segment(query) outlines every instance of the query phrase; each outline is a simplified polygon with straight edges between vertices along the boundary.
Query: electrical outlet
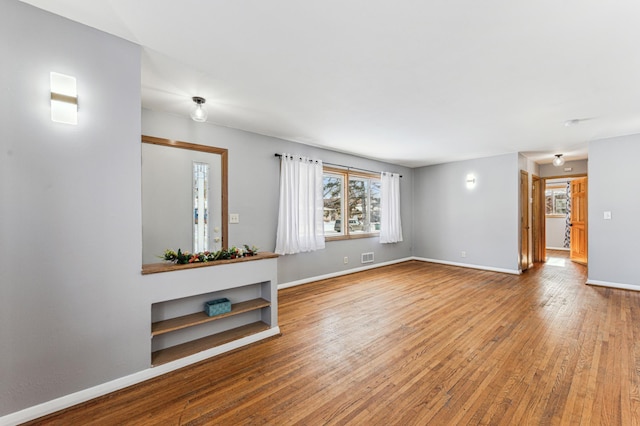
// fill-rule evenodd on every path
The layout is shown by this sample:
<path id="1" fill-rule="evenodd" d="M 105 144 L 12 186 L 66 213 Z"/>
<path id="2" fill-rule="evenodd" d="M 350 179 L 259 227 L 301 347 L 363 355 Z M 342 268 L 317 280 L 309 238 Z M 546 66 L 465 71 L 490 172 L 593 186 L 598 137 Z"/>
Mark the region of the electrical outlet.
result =
<path id="1" fill-rule="evenodd" d="M 348 257 L 345 256 L 343 262 L 344 260 L 344 264 L 348 264 Z"/>
<path id="2" fill-rule="evenodd" d="M 461 256 L 462 258 L 466 258 L 466 251 L 461 251 Z"/>
<path id="3" fill-rule="evenodd" d="M 235 224 L 239 223 L 240 219 L 239 218 L 239 214 L 235 214 L 231 213 L 233 214 L 229 214 L 229 223 L 234 224 Z"/>

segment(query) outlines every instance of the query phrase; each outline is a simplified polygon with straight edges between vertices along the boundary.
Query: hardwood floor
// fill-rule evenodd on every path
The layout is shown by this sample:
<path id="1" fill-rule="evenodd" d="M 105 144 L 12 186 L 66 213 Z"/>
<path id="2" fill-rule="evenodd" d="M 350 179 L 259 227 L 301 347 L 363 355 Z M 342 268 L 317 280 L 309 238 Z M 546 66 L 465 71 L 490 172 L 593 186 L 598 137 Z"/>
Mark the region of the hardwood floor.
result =
<path id="1" fill-rule="evenodd" d="M 640 423 L 640 293 L 584 285 L 586 267 L 570 262 L 562 252 L 549 251 L 549 261 L 517 276 L 412 261 L 283 290 L 279 293 L 281 336 L 186 368 L 35 421 L 33 424 L 234 425 L 257 424 L 284 425 L 366 424 L 431 425 L 501 424 L 508 425 L 569 424 L 628 425 Z"/>

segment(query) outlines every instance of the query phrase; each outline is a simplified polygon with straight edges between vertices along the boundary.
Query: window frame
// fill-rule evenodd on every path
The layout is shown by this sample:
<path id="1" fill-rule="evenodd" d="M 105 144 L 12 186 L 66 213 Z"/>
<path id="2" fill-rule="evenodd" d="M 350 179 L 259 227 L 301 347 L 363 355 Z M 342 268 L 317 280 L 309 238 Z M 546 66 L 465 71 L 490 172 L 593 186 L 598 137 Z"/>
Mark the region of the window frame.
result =
<path id="1" fill-rule="evenodd" d="M 326 175 L 338 175 L 342 177 L 341 202 L 341 212 L 340 216 L 342 221 L 348 216 L 349 196 L 349 182 L 351 177 L 362 178 L 370 180 L 374 180 L 381 184 L 381 180 L 379 174 L 362 171 L 347 170 L 328 166 L 323 166 L 323 180 Z M 325 234 L 325 241 L 334 241 L 355 239 L 366 238 L 379 237 L 380 233 L 379 229 L 374 231 L 351 233 L 348 226 L 342 228 L 342 234 L 329 236 Z"/>
<path id="2" fill-rule="evenodd" d="M 555 185 L 547 185 L 545 189 L 545 217 L 550 218 L 565 218 L 567 214 L 565 213 L 556 213 L 556 201 L 555 192 L 563 192 L 565 195 L 565 200 L 567 200 L 568 196 L 565 185 L 553 184 Z M 547 198 L 550 196 L 551 198 L 552 213 L 546 213 Z M 547 191 L 551 191 L 551 195 L 547 195 Z"/>

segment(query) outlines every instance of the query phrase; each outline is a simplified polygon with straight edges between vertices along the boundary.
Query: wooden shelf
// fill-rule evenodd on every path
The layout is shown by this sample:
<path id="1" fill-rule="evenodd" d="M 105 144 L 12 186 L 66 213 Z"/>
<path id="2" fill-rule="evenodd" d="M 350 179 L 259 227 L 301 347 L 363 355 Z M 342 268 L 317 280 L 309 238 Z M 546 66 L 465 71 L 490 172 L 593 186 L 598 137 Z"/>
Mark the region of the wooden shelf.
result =
<path id="1" fill-rule="evenodd" d="M 230 312 L 214 316 L 209 316 L 204 312 L 199 312 L 152 323 L 152 330 L 151 335 L 155 336 L 193 326 L 206 323 L 228 317 L 263 308 L 270 306 L 270 302 L 261 298 L 259 298 L 233 304 Z"/>
<path id="2" fill-rule="evenodd" d="M 267 252 L 260 252 L 253 256 L 244 257 L 233 259 L 227 259 L 208 262 L 200 262 L 188 264 L 158 263 L 142 265 L 142 269 L 141 273 L 144 275 L 173 271 L 205 267 L 211 267 L 221 265 L 237 263 L 247 262 L 265 259 L 276 258 L 280 256 L 278 254 Z"/>
<path id="3" fill-rule="evenodd" d="M 217 346 L 254 334 L 270 329 L 269 325 L 263 322 L 255 322 L 246 325 L 208 336 L 164 349 L 156 351 L 152 353 L 152 366 L 156 366 L 170 362 L 211 348 Z"/>

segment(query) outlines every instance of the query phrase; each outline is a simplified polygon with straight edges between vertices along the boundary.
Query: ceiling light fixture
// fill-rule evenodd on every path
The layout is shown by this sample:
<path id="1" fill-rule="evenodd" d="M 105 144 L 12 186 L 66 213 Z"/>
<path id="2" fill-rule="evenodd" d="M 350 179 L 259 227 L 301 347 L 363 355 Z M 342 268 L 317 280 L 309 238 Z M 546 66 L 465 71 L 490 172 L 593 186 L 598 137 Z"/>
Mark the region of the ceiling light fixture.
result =
<path id="1" fill-rule="evenodd" d="M 565 164 L 565 161 L 563 157 L 563 154 L 556 154 L 554 159 L 553 160 L 553 165 L 557 167 L 561 166 Z"/>
<path id="2" fill-rule="evenodd" d="M 195 96 L 191 98 L 195 104 L 191 110 L 190 115 L 193 120 L 197 122 L 205 122 L 208 114 L 206 109 L 203 106 L 207 99 L 200 97 Z"/>

